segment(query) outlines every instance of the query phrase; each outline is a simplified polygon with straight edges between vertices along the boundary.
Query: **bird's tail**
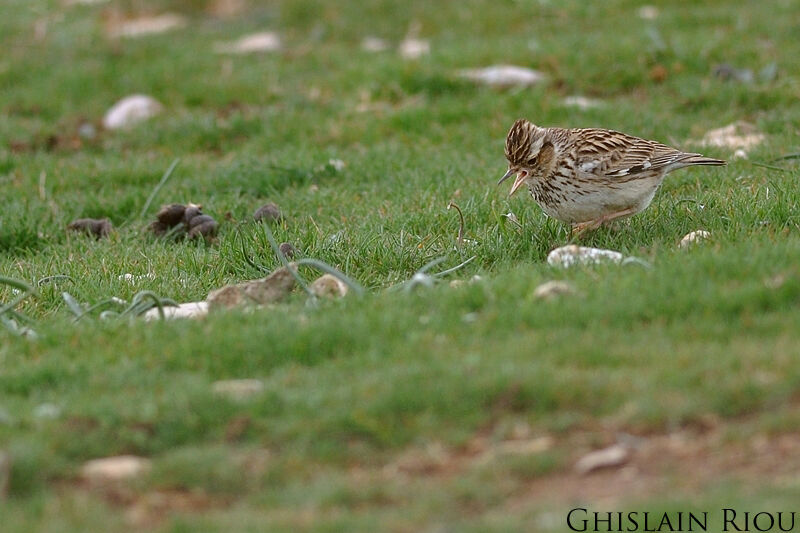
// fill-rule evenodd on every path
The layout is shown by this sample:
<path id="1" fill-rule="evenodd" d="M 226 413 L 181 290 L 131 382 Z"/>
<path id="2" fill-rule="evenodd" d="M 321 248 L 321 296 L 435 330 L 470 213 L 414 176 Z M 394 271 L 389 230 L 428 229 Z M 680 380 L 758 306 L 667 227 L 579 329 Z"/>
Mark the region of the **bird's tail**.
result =
<path id="1" fill-rule="evenodd" d="M 680 160 L 681 166 L 699 165 L 720 166 L 728 164 L 725 160 L 723 160 L 706 157 L 700 154 L 694 153 L 685 153 L 684 156 Z"/>

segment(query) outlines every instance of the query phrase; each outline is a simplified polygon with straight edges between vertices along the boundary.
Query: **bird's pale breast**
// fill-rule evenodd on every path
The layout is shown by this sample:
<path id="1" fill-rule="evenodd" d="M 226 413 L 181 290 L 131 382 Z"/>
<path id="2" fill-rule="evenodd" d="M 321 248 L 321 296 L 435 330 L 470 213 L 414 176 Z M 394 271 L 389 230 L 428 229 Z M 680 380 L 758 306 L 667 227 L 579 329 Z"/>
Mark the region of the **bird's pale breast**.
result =
<path id="1" fill-rule="evenodd" d="M 530 193 L 547 215 L 558 220 L 575 223 L 591 221 L 615 213 L 629 209 L 639 212 L 649 205 L 663 179 L 662 175 L 616 183 L 612 180 L 600 180 L 595 176 L 580 175 L 569 179 L 558 176 L 547 180 L 532 181 L 529 185 Z"/>

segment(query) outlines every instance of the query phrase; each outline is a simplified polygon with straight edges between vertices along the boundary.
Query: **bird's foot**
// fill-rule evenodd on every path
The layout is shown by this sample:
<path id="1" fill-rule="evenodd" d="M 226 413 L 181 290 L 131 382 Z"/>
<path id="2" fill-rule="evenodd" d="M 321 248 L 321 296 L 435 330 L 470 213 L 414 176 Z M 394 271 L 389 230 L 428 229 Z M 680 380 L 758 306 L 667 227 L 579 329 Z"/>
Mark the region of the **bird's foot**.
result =
<path id="1" fill-rule="evenodd" d="M 589 231 L 595 230 L 603 224 L 604 220 L 602 218 L 595 220 L 578 223 L 573 223 L 571 227 L 571 236 L 574 238 L 580 237 L 580 236 Z"/>
<path id="2" fill-rule="evenodd" d="M 579 237 L 586 232 L 594 230 L 613 221 L 636 213 L 636 210 L 631 208 L 608 214 L 594 220 L 572 224 L 572 236 L 576 238 Z"/>

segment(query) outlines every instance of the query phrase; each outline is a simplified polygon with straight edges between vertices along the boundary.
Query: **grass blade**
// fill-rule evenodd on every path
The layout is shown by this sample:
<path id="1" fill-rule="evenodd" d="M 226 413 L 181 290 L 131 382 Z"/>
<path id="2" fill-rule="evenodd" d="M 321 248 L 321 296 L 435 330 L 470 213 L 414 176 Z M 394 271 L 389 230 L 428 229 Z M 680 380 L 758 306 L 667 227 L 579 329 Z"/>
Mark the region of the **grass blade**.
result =
<path id="1" fill-rule="evenodd" d="M 3 276 L 0 276 L 0 284 L 8 285 L 19 290 L 24 291 L 28 293 L 38 297 L 38 294 L 35 288 L 29 284 L 23 281 L 16 279 Z"/>
<path id="2" fill-rule="evenodd" d="M 63 292 L 62 297 L 70 310 L 79 318 L 81 316 L 86 312 L 81 305 L 67 292 Z"/>
<path id="3" fill-rule="evenodd" d="M 147 199 L 142 209 L 140 214 L 140 218 L 144 218 L 150 206 L 160 190 L 165 184 L 170 177 L 180 161 L 180 159 L 176 158 L 164 174 L 159 182 L 155 187 Z"/>

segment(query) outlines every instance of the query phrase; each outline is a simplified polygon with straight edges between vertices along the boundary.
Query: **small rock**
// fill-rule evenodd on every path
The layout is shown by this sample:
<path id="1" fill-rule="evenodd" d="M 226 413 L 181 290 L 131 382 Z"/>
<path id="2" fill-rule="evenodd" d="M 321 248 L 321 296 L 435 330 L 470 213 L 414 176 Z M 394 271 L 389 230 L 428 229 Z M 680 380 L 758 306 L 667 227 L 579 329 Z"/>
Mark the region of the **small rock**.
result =
<path id="1" fill-rule="evenodd" d="M 123 455 L 91 460 L 85 463 L 82 467 L 81 472 L 83 477 L 89 481 L 98 483 L 122 481 L 135 478 L 150 470 L 151 465 L 151 461 L 148 459 L 130 455 Z"/>
<path id="2" fill-rule="evenodd" d="M 247 8 L 247 0 L 212 0 L 206 9 L 213 16 L 221 18 L 230 18 L 240 14 Z"/>
<path id="3" fill-rule="evenodd" d="M 348 286 L 336 277 L 330 274 L 324 274 L 313 282 L 308 288 L 318 297 L 328 297 L 333 298 L 345 296 L 348 292 Z"/>
<path id="4" fill-rule="evenodd" d="M 330 158 L 327 164 L 330 168 L 337 172 L 341 172 L 346 167 L 346 163 L 343 160 L 335 158 Z"/>
<path id="5" fill-rule="evenodd" d="M 293 245 L 287 242 L 285 242 L 280 244 L 279 249 L 282 254 L 288 259 L 293 259 L 296 253 L 296 250 Z"/>
<path id="6" fill-rule="evenodd" d="M 234 284 L 225 286 L 214 290 L 209 293 L 206 300 L 212 309 L 225 308 L 230 308 L 239 306 L 248 303 L 242 288 L 241 284 Z"/>
<path id="7" fill-rule="evenodd" d="M 171 306 L 163 307 L 164 319 L 189 318 L 200 318 L 208 315 L 209 306 L 208 302 L 203 301 L 199 302 L 193 302 L 180 304 L 177 306 Z M 148 321 L 162 319 L 158 309 L 154 307 L 145 312 L 143 316 L 144 320 Z"/>
<path id="8" fill-rule="evenodd" d="M 67 229 L 71 231 L 82 232 L 93 236 L 98 239 L 106 237 L 109 235 L 112 229 L 112 224 L 108 218 L 99 219 L 84 218 L 80 219 L 77 219 L 68 224 Z"/>
<path id="9" fill-rule="evenodd" d="M 345 233 L 344 229 L 330 235 L 326 238 L 324 242 L 326 246 L 336 246 L 341 244 L 345 239 Z"/>
<path id="10" fill-rule="evenodd" d="M 190 223 L 194 218 L 202 215 L 202 206 L 197 204 L 190 203 L 185 208 L 182 222 L 188 227 Z"/>
<path id="11" fill-rule="evenodd" d="M 369 36 L 364 38 L 361 44 L 362 50 L 369 52 L 381 52 L 387 50 L 389 47 L 388 43 L 384 40 L 376 37 Z"/>
<path id="12" fill-rule="evenodd" d="M 280 210 L 276 204 L 270 202 L 258 208 L 254 213 L 253 217 L 256 222 L 279 222 L 283 220 L 283 216 Z"/>
<path id="13" fill-rule="evenodd" d="M 594 471 L 605 468 L 617 467 L 626 463 L 630 456 L 630 451 L 628 447 L 616 443 L 615 445 L 599 450 L 591 452 L 584 456 L 576 463 L 575 468 L 576 472 L 582 475 L 585 475 Z"/>
<path id="14" fill-rule="evenodd" d="M 180 15 L 168 13 L 152 17 L 142 17 L 123 21 L 112 25 L 108 32 L 109 36 L 115 38 L 119 37 L 132 38 L 148 35 L 161 33 L 186 26 L 186 18 Z"/>
<path id="15" fill-rule="evenodd" d="M 528 86 L 536 84 L 540 82 L 544 79 L 544 75 L 537 71 L 527 68 L 510 65 L 497 65 L 479 69 L 468 69 L 459 71 L 459 76 L 476 82 L 492 86 L 500 87 L 523 86 Z"/>
<path id="16" fill-rule="evenodd" d="M 623 260 L 623 255 L 615 251 L 580 246 L 572 244 L 555 249 L 548 254 L 547 261 L 551 266 L 559 266 L 567 268 L 576 265 L 589 265 L 602 263 L 606 262 L 619 263 Z"/>
<path id="17" fill-rule="evenodd" d="M 124 98 L 117 102 L 108 110 L 103 119 L 103 125 L 106 129 L 111 130 L 126 128 L 138 123 L 146 120 L 158 114 L 163 110 L 163 106 L 157 101 L 149 96 L 139 94 L 135 94 Z"/>
<path id="18" fill-rule="evenodd" d="M 288 295 L 295 286 L 295 278 L 286 267 L 280 267 L 274 271 L 266 278 L 227 286 L 217 289 L 208 294 L 207 300 L 211 309 L 228 308 L 251 304 L 260 305 L 272 303 L 279 301 Z M 290 268 L 296 268 L 294 264 L 290 264 Z"/>
<path id="19" fill-rule="evenodd" d="M 399 44 L 399 52 L 402 58 L 410 60 L 418 59 L 421 57 L 430 53 L 430 43 L 426 40 L 419 39 L 415 37 L 407 37 Z"/>
<path id="20" fill-rule="evenodd" d="M 473 323 L 478 321 L 480 317 L 480 314 L 476 312 L 472 312 L 464 314 L 461 318 L 463 322 L 469 324 L 469 323 Z"/>
<path id="21" fill-rule="evenodd" d="M 689 233 L 683 237 L 679 243 L 679 248 L 687 248 L 704 240 L 711 238 L 711 233 L 707 231 L 703 230 L 697 230 Z"/>
<path id="22" fill-rule="evenodd" d="M 259 394 L 264 390 L 264 385 L 259 379 L 232 379 L 217 381 L 212 384 L 212 388 L 213 392 L 236 400 L 244 400 Z"/>
<path id="23" fill-rule="evenodd" d="M 97 130 L 93 124 L 89 122 L 84 122 L 79 125 L 78 130 L 78 135 L 82 138 L 88 140 L 93 140 L 97 135 Z"/>
<path id="24" fill-rule="evenodd" d="M 231 43 L 218 43 L 215 47 L 216 53 L 243 54 L 262 52 L 270 52 L 279 51 L 282 47 L 281 39 L 275 32 L 260 32 L 245 36 Z"/>
<path id="25" fill-rule="evenodd" d="M 748 150 L 758 145 L 765 140 L 765 135 L 758 132 L 753 125 L 742 121 L 741 120 L 724 127 L 708 131 L 704 136 L 702 140 L 695 142 L 702 146 L 711 147 L 723 147 L 727 148 Z"/>
<path id="26" fill-rule="evenodd" d="M 561 295 L 565 295 L 574 294 L 576 291 L 572 285 L 563 281 L 548 281 L 538 286 L 533 293 L 534 298 L 538 299 L 551 300 Z"/>
<path id="27" fill-rule="evenodd" d="M 182 224 L 181 230 L 185 231 L 188 239 L 203 237 L 207 240 L 213 239 L 218 231 L 219 225 L 214 218 L 201 212 L 202 205 L 191 204 L 186 205 L 174 203 L 162 206 L 156 216 L 157 220 L 149 225 L 149 230 L 159 237 L 171 231 L 178 226 Z"/>
<path id="28" fill-rule="evenodd" d="M 734 81 L 742 83 L 752 83 L 755 79 L 755 75 L 751 69 L 741 69 L 724 63 L 715 65 L 712 69 L 712 73 L 715 77 L 725 81 Z"/>
<path id="29" fill-rule="evenodd" d="M 9 485 L 11 466 L 11 456 L 6 452 L 0 449 L 0 501 L 1 501 L 7 498 Z"/>
<path id="30" fill-rule="evenodd" d="M 657 7 L 650 5 L 645 5 L 638 8 L 637 14 L 641 19 L 646 20 L 652 20 L 656 19 L 659 15 L 659 11 Z"/>
<path id="31" fill-rule="evenodd" d="M 528 439 L 503 441 L 497 445 L 496 450 L 499 454 L 514 455 L 527 455 L 538 454 L 547 451 L 552 448 L 554 442 L 553 437 L 545 436 Z"/>
<path id="32" fill-rule="evenodd" d="M 458 288 L 463 286 L 466 285 L 466 281 L 459 279 L 454 279 L 456 280 L 451 280 L 448 285 L 452 288 Z"/>
<path id="33" fill-rule="evenodd" d="M 191 239 L 201 236 L 206 239 L 210 239 L 217 235 L 219 225 L 210 215 L 198 215 L 191 219 L 188 224 L 189 228 L 187 236 Z"/>
<path id="34" fill-rule="evenodd" d="M 733 157 L 734 160 L 743 159 L 747 159 L 748 156 L 746 151 L 742 149 L 738 149 L 734 152 Z"/>
<path id="35" fill-rule="evenodd" d="M 575 107 L 584 110 L 592 109 L 602 107 L 602 102 L 599 100 L 588 98 L 587 97 L 574 95 L 575 96 L 569 96 L 564 98 L 562 102 L 563 105 L 569 107 Z"/>
<path id="36" fill-rule="evenodd" d="M 778 66 L 776 62 L 771 62 L 763 67 L 759 72 L 759 78 L 761 81 L 768 82 L 774 81 L 778 75 Z"/>
<path id="37" fill-rule="evenodd" d="M 134 285 L 140 281 L 145 280 L 151 280 L 155 279 L 155 274 L 151 273 L 140 275 L 136 275 L 129 273 L 125 273 L 118 276 L 119 281 L 126 281 Z"/>
<path id="38" fill-rule="evenodd" d="M 764 280 L 765 286 L 771 289 L 777 289 L 783 286 L 787 280 L 787 276 L 784 274 L 776 274 Z M 0 417 L 0 420 L 2 420 L 2 417 Z"/>

